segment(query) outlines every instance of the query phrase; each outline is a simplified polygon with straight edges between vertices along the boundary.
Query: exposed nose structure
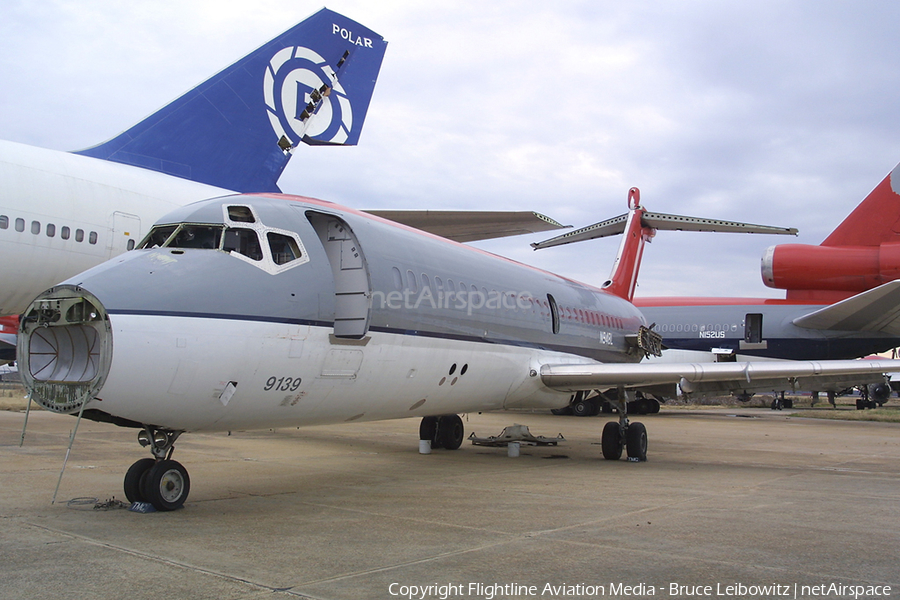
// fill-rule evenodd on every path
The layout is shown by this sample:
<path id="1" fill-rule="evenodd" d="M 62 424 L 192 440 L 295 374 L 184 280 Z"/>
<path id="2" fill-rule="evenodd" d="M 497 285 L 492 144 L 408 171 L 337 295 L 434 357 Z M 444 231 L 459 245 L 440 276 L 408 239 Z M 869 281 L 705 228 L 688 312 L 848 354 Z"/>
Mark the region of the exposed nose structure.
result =
<path id="1" fill-rule="evenodd" d="M 84 403 L 95 397 L 108 375 L 112 354 L 112 333 L 108 316 L 100 301 L 84 289 L 71 285 L 62 285 L 50 289 L 40 295 L 33 301 L 20 322 L 17 355 L 19 359 L 21 377 L 33 400 L 47 410 L 67 414 L 79 411 Z"/>
<path id="2" fill-rule="evenodd" d="M 100 392 L 109 373 L 113 349 L 112 330 L 108 314 L 102 303 L 93 294 L 75 285 L 60 285 L 45 291 L 34 300 L 21 320 L 18 341 L 19 372 L 32 399 L 47 410 L 67 414 L 78 412 Z M 158 510 L 172 510 L 182 506 L 190 491 L 190 478 L 181 464 L 171 459 L 174 443 L 181 433 L 145 426 L 138 436 L 140 444 L 151 447 L 154 458 L 139 459 L 126 473 L 124 487 L 127 499 L 133 502 L 149 502 Z"/>

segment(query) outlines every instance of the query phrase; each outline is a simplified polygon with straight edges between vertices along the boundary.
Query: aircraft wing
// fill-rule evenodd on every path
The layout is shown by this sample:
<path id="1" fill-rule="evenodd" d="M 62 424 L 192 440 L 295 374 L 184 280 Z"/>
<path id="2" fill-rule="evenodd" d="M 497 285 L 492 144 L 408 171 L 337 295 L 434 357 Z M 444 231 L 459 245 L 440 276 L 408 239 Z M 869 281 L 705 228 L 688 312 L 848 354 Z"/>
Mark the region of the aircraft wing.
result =
<path id="1" fill-rule="evenodd" d="M 542 381 L 547 387 L 563 391 L 574 391 L 598 389 L 603 390 L 617 387 L 634 388 L 677 383 L 686 391 L 692 391 L 692 385 L 716 382 L 730 383 L 735 390 L 745 388 L 757 381 L 798 379 L 808 377 L 836 376 L 896 372 L 900 369 L 900 360 L 861 360 L 805 361 L 774 360 L 770 361 L 729 363 L 648 363 L 560 365 L 543 365 L 540 372 Z"/>
<path id="2" fill-rule="evenodd" d="M 437 210 L 385 210 L 377 209 L 364 212 L 459 242 L 467 242 L 554 230 L 568 227 L 540 213 L 529 211 L 459 211 Z"/>
<path id="3" fill-rule="evenodd" d="M 793 320 L 794 325 L 811 329 L 845 331 L 862 331 L 881 332 L 893 335 L 900 335 L 900 280 L 895 280 Z"/>

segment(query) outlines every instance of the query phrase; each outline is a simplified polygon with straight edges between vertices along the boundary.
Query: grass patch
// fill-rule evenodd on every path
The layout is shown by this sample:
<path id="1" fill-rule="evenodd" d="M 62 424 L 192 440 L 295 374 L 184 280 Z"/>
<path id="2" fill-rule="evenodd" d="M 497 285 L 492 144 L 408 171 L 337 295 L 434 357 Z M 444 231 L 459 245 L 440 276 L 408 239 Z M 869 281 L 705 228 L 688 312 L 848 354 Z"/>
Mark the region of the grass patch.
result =
<path id="1" fill-rule="evenodd" d="M 0 410 L 13 411 L 25 411 L 27 404 L 27 400 L 25 397 L 26 392 L 23 386 L 18 384 L 8 384 L 4 383 L 0 389 Z M 37 407 L 33 404 L 32 409 Z"/>
<path id="2" fill-rule="evenodd" d="M 808 418 L 856 421 L 866 421 L 896 423 L 900 423 L 900 407 L 896 406 L 886 406 L 875 409 L 857 410 L 855 408 L 845 408 L 840 406 L 835 409 L 810 409 L 797 411 L 794 416 Z"/>

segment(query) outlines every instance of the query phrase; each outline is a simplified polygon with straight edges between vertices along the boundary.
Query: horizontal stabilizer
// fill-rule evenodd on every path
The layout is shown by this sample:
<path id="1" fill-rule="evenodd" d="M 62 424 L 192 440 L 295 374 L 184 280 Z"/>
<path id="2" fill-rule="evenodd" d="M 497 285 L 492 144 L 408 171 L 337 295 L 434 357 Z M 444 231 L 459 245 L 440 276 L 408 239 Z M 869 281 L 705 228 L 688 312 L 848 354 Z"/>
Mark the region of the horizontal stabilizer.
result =
<path id="1" fill-rule="evenodd" d="M 796 326 L 810 329 L 840 331 L 862 331 L 881 332 L 892 335 L 900 335 L 900 280 L 895 280 L 798 318 L 792 322 Z"/>
<path id="2" fill-rule="evenodd" d="M 554 230 L 569 227 L 539 213 L 528 211 L 456 211 L 434 210 L 377 210 L 365 210 L 365 212 L 452 240 L 459 242 L 468 242 Z"/>
<path id="3" fill-rule="evenodd" d="M 798 230 L 794 228 L 786 228 L 684 216 L 645 212 L 642 218 L 642 226 L 658 230 L 676 230 L 706 232 L 755 233 L 789 235 L 797 235 Z M 535 250 L 620 234 L 624 232 L 627 219 L 627 215 L 620 216 L 569 232 L 565 234 L 540 242 L 531 244 Z"/>
<path id="4" fill-rule="evenodd" d="M 729 382 L 736 388 L 761 380 L 899 372 L 900 360 L 860 360 L 804 361 L 775 360 L 771 361 L 724 363 L 648 363 L 624 364 L 543 365 L 541 369 L 541 379 L 548 388 L 564 391 L 573 391 L 597 389 L 603 390 L 621 386 L 632 388 L 670 383 L 678 383 L 684 391 L 691 391 L 692 383 Z"/>

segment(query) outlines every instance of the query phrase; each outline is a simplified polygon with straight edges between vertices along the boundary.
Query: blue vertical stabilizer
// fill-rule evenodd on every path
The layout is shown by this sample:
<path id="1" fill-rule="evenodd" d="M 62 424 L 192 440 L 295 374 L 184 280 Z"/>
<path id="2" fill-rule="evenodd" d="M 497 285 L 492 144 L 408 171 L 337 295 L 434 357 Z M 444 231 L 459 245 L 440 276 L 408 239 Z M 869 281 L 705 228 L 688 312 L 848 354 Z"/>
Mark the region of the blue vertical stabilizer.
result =
<path id="1" fill-rule="evenodd" d="M 369 29 L 328 9 L 323 9 L 109 141 L 75 153 L 136 166 L 239 192 L 279 192 L 277 181 L 289 161 L 292 149 L 301 141 L 317 145 L 355 145 L 358 141 L 387 44 L 382 37 Z"/>

